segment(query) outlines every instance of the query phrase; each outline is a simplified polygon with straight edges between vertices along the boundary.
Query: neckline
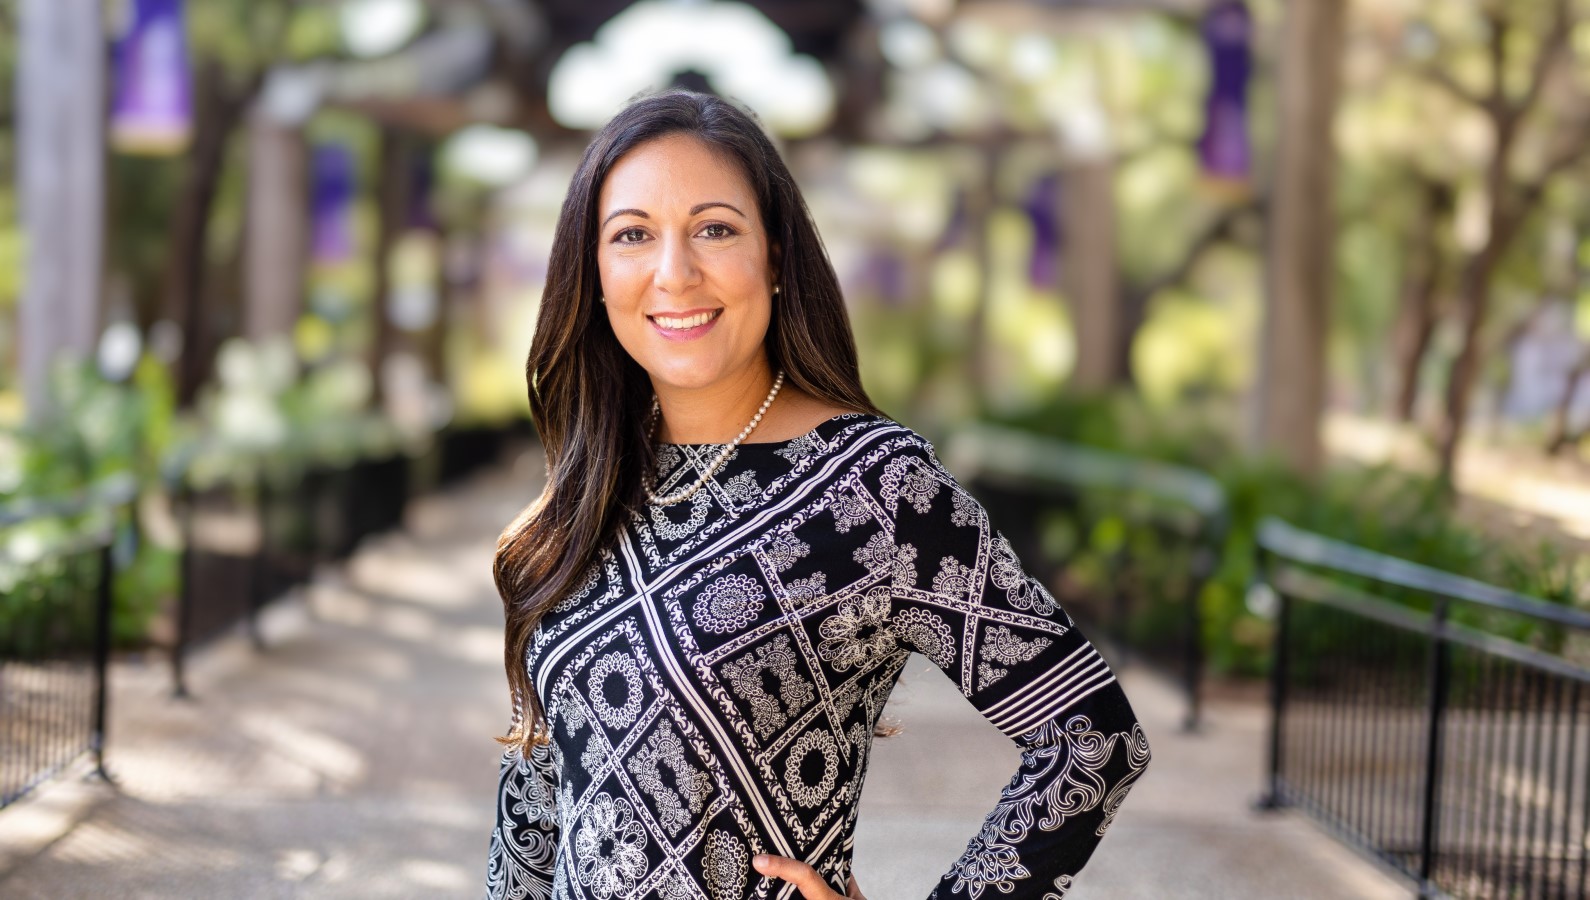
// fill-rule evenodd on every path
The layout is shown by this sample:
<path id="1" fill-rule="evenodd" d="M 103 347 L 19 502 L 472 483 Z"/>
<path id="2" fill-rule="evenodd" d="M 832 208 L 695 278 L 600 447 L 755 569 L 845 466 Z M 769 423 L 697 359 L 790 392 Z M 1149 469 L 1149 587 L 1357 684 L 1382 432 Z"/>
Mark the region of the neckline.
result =
<path id="1" fill-rule="evenodd" d="M 874 413 L 860 412 L 844 412 L 824 420 L 805 433 L 787 439 L 771 441 L 746 441 L 739 444 L 737 450 L 744 450 L 749 447 L 764 447 L 773 448 L 782 447 L 810 438 L 826 427 L 834 423 L 851 418 L 876 417 Z M 726 446 L 731 442 L 703 443 L 679 443 L 657 442 L 655 446 L 659 448 L 720 448 Z"/>

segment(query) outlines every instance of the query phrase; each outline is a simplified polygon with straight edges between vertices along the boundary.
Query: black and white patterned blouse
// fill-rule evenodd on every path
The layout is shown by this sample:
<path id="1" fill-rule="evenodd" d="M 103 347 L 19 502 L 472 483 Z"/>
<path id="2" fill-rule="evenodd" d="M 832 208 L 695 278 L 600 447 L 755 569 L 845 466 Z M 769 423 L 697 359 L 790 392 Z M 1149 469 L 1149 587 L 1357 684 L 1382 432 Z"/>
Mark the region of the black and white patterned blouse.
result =
<path id="1" fill-rule="evenodd" d="M 945 873 L 933 897 L 1060 898 L 1090 855 L 1150 756 L 1145 736 L 1110 669 L 1041 584 L 1027 576 L 980 506 L 939 463 L 926 439 L 884 417 L 847 413 L 793 440 L 743 445 L 692 500 L 636 515 L 578 592 L 555 607 L 538 626 L 526 662 L 547 711 L 554 741 L 523 758 L 511 749 L 503 755 L 496 826 L 490 843 L 487 894 L 492 898 L 784 898 L 800 896 L 793 886 L 757 874 L 749 860 L 760 851 L 805 860 L 842 894 L 850 868 L 857 805 L 876 723 L 910 651 L 934 661 L 988 720 L 1024 748 L 1021 765 L 964 853 Z M 674 490 L 696 479 L 722 445 L 663 445 L 658 491 Z"/>

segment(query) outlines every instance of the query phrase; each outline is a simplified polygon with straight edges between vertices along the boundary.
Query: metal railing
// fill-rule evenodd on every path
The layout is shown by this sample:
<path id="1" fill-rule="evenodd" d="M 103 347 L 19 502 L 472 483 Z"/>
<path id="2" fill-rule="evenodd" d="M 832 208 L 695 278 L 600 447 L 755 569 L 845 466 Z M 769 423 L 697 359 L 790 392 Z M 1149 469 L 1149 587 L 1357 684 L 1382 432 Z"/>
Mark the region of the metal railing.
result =
<path id="1" fill-rule="evenodd" d="M 127 552 L 137 543 L 136 517 L 129 513 L 137 491 L 132 477 L 118 474 L 68 497 L 22 499 L 0 508 L 0 534 L 5 538 L 0 556 L 0 809 L 8 806 L 88 753 L 93 757 L 95 772 L 105 779 L 104 746 L 113 591 L 118 551 Z"/>
<path id="2" fill-rule="evenodd" d="M 506 423 L 495 425 L 450 425 L 437 433 L 435 445 L 431 454 L 432 481 L 439 487 L 444 487 L 462 479 L 478 469 L 500 461 L 504 452 L 517 440 L 531 438 L 536 434 L 528 419 L 513 419 Z"/>
<path id="3" fill-rule="evenodd" d="M 191 649 L 243 623 L 257 647 L 264 648 L 258 617 L 269 601 L 311 577 L 317 565 L 346 558 L 366 536 L 400 526 L 409 498 L 420 490 L 446 486 L 498 460 L 514 438 L 530 433 L 528 423 L 443 429 L 424 458 L 398 451 L 366 456 L 322 452 L 315 443 L 336 430 L 299 436 L 285 454 L 255 456 L 230 476 L 194 479 L 195 463 L 208 452 L 249 456 L 211 443 L 195 443 L 172 455 L 163 472 L 169 494 L 174 497 L 182 543 L 181 577 L 171 661 L 175 695 L 187 696 L 185 661 Z"/>
<path id="4" fill-rule="evenodd" d="M 400 525 L 410 493 L 410 458 L 401 452 L 351 460 L 344 464 L 294 463 L 263 459 L 253 460 L 243 473 L 200 481 L 192 477 L 195 460 L 214 448 L 196 444 L 173 456 L 164 473 L 178 516 L 182 544 L 181 575 L 171 659 L 174 694 L 187 696 L 186 656 L 197 646 L 243 623 L 256 647 L 265 647 L 258 620 L 269 601 L 310 578 L 319 563 L 346 558 L 366 536 Z"/>
<path id="5" fill-rule="evenodd" d="M 992 523 L 1009 538 L 1028 571 L 1038 575 L 1117 663 L 1136 655 L 1180 678 L 1186 697 L 1185 728 L 1195 729 L 1200 721 L 1204 656 L 1199 595 L 1217 566 L 1229 523 L 1224 490 L 1213 478 L 1190 469 L 1132 458 L 1007 428 L 979 425 L 955 433 L 946 444 L 944 460 L 989 511 Z M 1068 571 L 1089 555 L 1104 566 L 1092 589 L 1078 589 Z M 1101 528 L 1112 531 L 1103 541 L 1093 540 Z M 1058 531 L 1062 540 L 1045 540 Z"/>
<path id="6" fill-rule="evenodd" d="M 1583 664 L 1590 649 L 1590 614 L 1331 540 L 1269 518 L 1259 528 L 1254 603 L 1275 606 L 1276 617 L 1266 806 L 1298 806 L 1353 844 L 1410 878 L 1421 897 L 1582 897 L 1590 895 L 1586 842 L 1590 834 L 1590 669 Z"/>
<path id="7" fill-rule="evenodd" d="M 340 462 L 306 463 L 314 454 L 256 458 L 226 474 L 196 475 L 196 462 L 219 445 L 203 442 L 186 445 L 166 459 L 161 475 L 176 517 L 182 546 L 170 660 L 175 694 L 186 696 L 185 657 L 198 645 L 243 623 L 261 647 L 258 617 L 268 600 L 312 576 L 317 563 L 350 555 L 365 536 L 399 526 L 413 491 L 443 486 L 499 459 L 511 439 L 528 431 L 522 425 L 440 433 L 426 465 L 402 452 L 357 458 L 343 453 Z M 66 497 L 17 499 L 0 507 L 0 808 L 6 807 L 83 756 L 92 754 L 96 772 L 105 778 L 105 730 L 115 574 L 134 554 L 139 538 L 136 478 L 122 474 Z M 63 523 L 43 539 L 16 540 L 14 530 L 47 521 Z M 416 478 L 415 468 L 432 470 L 429 478 Z"/>

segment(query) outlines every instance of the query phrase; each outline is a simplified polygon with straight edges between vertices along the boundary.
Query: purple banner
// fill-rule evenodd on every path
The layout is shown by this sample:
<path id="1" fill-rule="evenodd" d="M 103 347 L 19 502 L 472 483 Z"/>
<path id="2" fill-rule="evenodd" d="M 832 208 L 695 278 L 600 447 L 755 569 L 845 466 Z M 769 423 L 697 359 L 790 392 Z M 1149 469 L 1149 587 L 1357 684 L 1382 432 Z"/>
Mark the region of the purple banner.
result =
<path id="1" fill-rule="evenodd" d="M 860 275 L 860 287 L 864 290 L 875 294 L 886 307 L 902 307 L 909 298 L 906 294 L 909 279 L 906 263 L 895 250 L 884 247 L 874 247 L 868 251 Z"/>
<path id="2" fill-rule="evenodd" d="M 1061 212 L 1062 181 L 1060 173 L 1052 172 L 1040 176 L 1028 191 L 1022 205 L 1033 229 L 1033 246 L 1029 266 L 1029 279 L 1032 285 L 1043 288 L 1055 288 L 1059 287 L 1064 238 L 1064 227 Z"/>
<path id="3" fill-rule="evenodd" d="M 953 248 L 961 242 L 968 228 L 968 213 L 966 192 L 964 188 L 957 187 L 953 196 L 951 212 L 943 231 L 933 246 L 934 253 L 941 253 Z"/>
<path id="4" fill-rule="evenodd" d="M 1211 67 L 1211 82 L 1206 104 L 1206 127 L 1198 146 L 1205 175 L 1221 180 L 1246 181 L 1251 174 L 1251 153 L 1247 120 L 1247 92 L 1252 69 L 1251 46 L 1253 27 L 1251 15 L 1244 0 L 1219 0 L 1206 14 L 1203 30 Z"/>
<path id="5" fill-rule="evenodd" d="M 113 54 L 113 97 L 110 126 L 112 145 L 122 152 L 169 156 L 186 148 L 192 128 L 191 84 L 182 0 L 133 0 L 128 28 L 115 43 Z"/>
<path id="6" fill-rule="evenodd" d="M 343 144 L 328 143 L 315 146 L 313 151 L 311 212 L 312 220 L 312 260 L 318 264 L 335 264 L 352 259 L 355 252 L 352 215 L 355 190 L 355 165 L 352 150 Z"/>

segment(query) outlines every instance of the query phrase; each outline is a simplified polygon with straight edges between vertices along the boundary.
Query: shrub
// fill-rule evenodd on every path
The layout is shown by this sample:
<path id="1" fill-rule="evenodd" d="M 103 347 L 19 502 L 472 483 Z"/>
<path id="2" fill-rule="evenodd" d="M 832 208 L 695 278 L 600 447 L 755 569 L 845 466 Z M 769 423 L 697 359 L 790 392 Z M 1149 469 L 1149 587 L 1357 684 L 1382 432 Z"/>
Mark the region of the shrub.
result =
<path id="1" fill-rule="evenodd" d="M 1230 526 L 1215 573 L 1200 593 L 1206 653 L 1212 671 L 1253 676 L 1266 672 L 1273 633 L 1272 610 L 1249 608 L 1257 525 L 1265 516 L 1277 516 L 1296 526 L 1389 555 L 1483 581 L 1558 604 L 1574 604 L 1583 578 L 1583 561 L 1560 544 L 1545 540 L 1503 542 L 1460 518 L 1434 479 L 1386 466 L 1335 465 L 1317 478 L 1306 478 L 1272 461 L 1243 454 L 1237 446 L 1234 406 L 1217 401 L 1158 411 L 1129 395 L 1060 396 L 1038 413 L 1004 419 L 1001 423 L 1080 444 L 1203 470 L 1218 480 L 1226 491 Z M 1109 505 L 1120 501 L 1108 491 L 1091 491 L 1089 502 L 1098 510 L 1084 552 L 1072 563 L 1082 580 L 1098 587 L 1105 559 L 1121 539 L 1122 524 L 1108 516 Z M 1530 620 L 1460 606 L 1458 620 L 1541 648 L 1562 649 L 1562 631 Z M 1139 540 L 1132 549 L 1149 579 L 1171 579 L 1186 561 L 1163 554 L 1152 541 Z M 1148 631 L 1143 639 L 1165 639 L 1158 631 L 1179 629 L 1179 620 L 1161 615 L 1137 626 Z M 1426 609 L 1430 599 L 1413 592 L 1377 587 L 1379 596 Z"/>

